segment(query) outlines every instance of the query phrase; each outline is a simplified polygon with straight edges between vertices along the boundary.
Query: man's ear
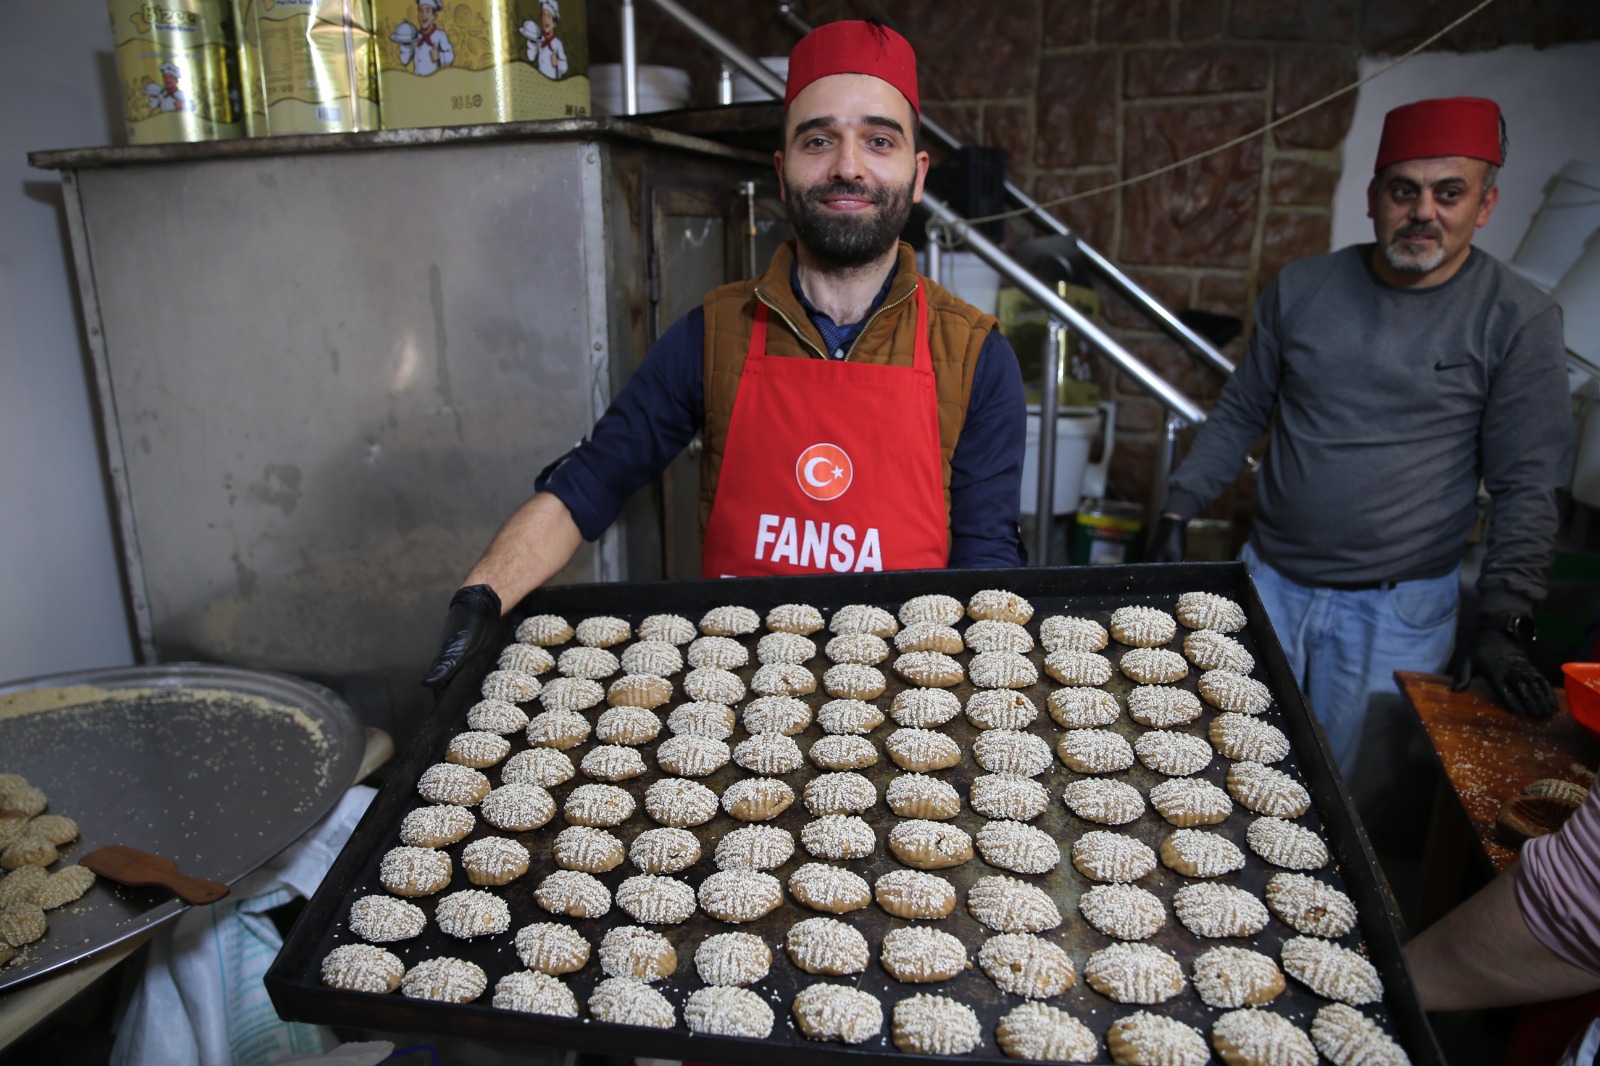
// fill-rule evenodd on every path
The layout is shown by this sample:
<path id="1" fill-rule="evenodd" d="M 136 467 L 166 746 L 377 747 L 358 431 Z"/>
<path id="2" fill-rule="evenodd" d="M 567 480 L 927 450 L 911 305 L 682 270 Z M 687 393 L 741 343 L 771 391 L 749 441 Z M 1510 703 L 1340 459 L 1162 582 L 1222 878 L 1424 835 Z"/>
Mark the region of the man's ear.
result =
<path id="1" fill-rule="evenodd" d="M 783 180 L 783 165 L 784 155 L 783 151 L 779 150 L 774 152 L 774 165 L 778 181 L 778 188 L 780 201 L 787 203 L 786 196 L 785 184 Z"/>
<path id="2" fill-rule="evenodd" d="M 1369 182 L 1367 189 L 1367 218 L 1375 218 L 1375 199 L 1377 194 L 1378 186 L 1377 178 L 1375 175 Z"/>
<path id="3" fill-rule="evenodd" d="M 916 171 L 912 199 L 913 204 L 921 202 L 926 177 L 930 166 L 930 157 L 928 152 L 922 150 L 916 154 Z"/>
<path id="4" fill-rule="evenodd" d="M 1485 194 L 1480 205 L 1475 226 L 1480 228 L 1487 224 L 1491 215 L 1498 203 L 1500 189 L 1498 184 L 1489 189 Z"/>

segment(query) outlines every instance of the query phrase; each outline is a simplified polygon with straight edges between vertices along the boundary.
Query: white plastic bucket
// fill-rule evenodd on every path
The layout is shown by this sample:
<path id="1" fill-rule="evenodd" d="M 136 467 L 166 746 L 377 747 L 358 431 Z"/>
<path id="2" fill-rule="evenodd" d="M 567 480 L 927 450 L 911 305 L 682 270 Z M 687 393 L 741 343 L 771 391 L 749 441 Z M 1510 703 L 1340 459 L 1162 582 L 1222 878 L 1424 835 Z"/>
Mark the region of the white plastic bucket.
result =
<path id="1" fill-rule="evenodd" d="M 641 65 L 637 67 L 638 81 L 638 114 L 681 109 L 689 104 L 691 90 L 691 78 L 689 72 L 680 68 L 652 65 Z M 620 64 L 599 64 L 590 68 L 592 106 L 595 114 L 603 116 L 619 116 L 624 114 L 622 68 Z"/>
<path id="2" fill-rule="evenodd" d="M 1511 262 L 1512 267 L 1549 293 L 1583 253 L 1585 243 L 1600 227 L 1600 165 L 1573 160 L 1562 169 Z"/>
<path id="3" fill-rule="evenodd" d="M 1071 514 L 1077 510 L 1093 442 L 1100 435 L 1101 413 L 1098 408 L 1067 408 L 1058 412 L 1052 510 L 1055 515 Z M 1027 416 L 1026 438 L 1021 487 L 1021 513 L 1037 515 L 1038 501 L 1040 414 L 1032 408 Z"/>
<path id="4" fill-rule="evenodd" d="M 940 272 L 944 276 L 935 279 L 962 299 L 988 314 L 996 314 L 1000 279 L 999 273 L 973 252 L 945 252 L 941 258 Z"/>

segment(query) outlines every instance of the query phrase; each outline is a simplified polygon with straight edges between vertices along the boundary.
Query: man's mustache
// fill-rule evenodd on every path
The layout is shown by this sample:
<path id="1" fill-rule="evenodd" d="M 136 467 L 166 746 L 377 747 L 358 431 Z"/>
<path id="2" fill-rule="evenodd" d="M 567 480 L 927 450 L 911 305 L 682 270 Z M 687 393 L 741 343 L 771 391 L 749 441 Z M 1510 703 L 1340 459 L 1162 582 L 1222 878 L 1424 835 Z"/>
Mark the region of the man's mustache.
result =
<path id="1" fill-rule="evenodd" d="M 884 191 L 873 192 L 863 183 L 828 183 L 823 185 L 815 186 L 805 192 L 805 199 L 811 203 L 821 203 L 825 198 L 836 196 L 865 200 L 874 204 L 882 203 L 884 196 Z"/>
<path id="2" fill-rule="evenodd" d="M 1434 226 L 1423 224 L 1404 227 L 1397 231 L 1396 239 L 1415 237 L 1426 237 L 1442 241 L 1442 232 Z"/>

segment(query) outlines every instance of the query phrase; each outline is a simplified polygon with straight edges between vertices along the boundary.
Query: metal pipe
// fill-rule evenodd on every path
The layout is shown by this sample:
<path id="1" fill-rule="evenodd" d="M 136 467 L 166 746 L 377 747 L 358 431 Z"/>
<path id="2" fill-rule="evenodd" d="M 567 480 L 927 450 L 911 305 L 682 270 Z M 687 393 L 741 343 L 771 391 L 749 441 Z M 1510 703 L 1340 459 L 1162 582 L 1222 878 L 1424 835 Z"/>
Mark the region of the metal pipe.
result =
<path id="1" fill-rule="evenodd" d="M 1152 520 L 1159 516 L 1165 499 L 1168 480 L 1176 465 L 1177 437 L 1181 424 L 1173 415 L 1169 414 L 1165 421 L 1162 440 L 1155 453 L 1155 468 L 1152 479 L 1148 512 Z"/>
<path id="2" fill-rule="evenodd" d="M 714 50 L 731 66 L 745 73 L 757 84 L 780 100 L 784 97 L 785 81 L 757 60 L 746 53 L 728 38 L 675 0 L 651 0 L 657 7 Z"/>
<path id="3" fill-rule="evenodd" d="M 1204 338 L 1185 325 L 1129 277 L 1075 233 L 1063 222 L 1043 209 L 1019 187 L 1008 180 L 1004 183 L 1006 195 L 1038 223 L 1057 234 L 1074 240 L 1092 266 L 1126 297 L 1138 305 L 1161 326 L 1225 376 L 1234 373 L 1235 365 Z M 952 151 L 964 148 L 963 142 L 934 119 L 924 115 L 920 123 L 923 131 Z M 803 36 L 814 28 L 798 14 L 795 3 L 783 2 L 778 5 L 779 15 Z M 782 96 L 781 88 L 776 95 Z"/>
<path id="4" fill-rule="evenodd" d="M 1043 380 L 1039 416 L 1039 438 L 1038 479 L 1035 514 L 1035 563 L 1041 566 L 1050 566 L 1051 535 L 1053 526 L 1058 397 L 1061 366 L 1064 347 L 1059 341 L 1065 326 L 1052 316 L 1046 331 L 1041 362 Z"/>
<path id="5" fill-rule="evenodd" d="M 1206 420 L 1205 412 L 1063 299 L 1050 287 L 1019 265 L 963 218 L 936 197 L 924 191 L 921 204 L 961 239 L 976 253 L 1049 313 L 1064 321 L 1079 335 L 1132 376 L 1169 411 L 1191 424 L 1198 425 Z"/>
<path id="6" fill-rule="evenodd" d="M 1124 296 L 1138 305 L 1163 328 L 1217 370 L 1226 375 L 1232 375 L 1236 365 L 1205 339 L 1181 322 L 1176 316 L 1056 217 L 1045 211 L 1021 189 L 1008 180 L 1004 187 L 1009 198 L 1029 211 L 1030 217 L 1059 235 L 1071 238 L 1093 267 Z M 923 129 L 931 133 L 935 124 L 931 120 L 923 119 Z M 948 144 L 955 149 L 962 146 L 951 137 Z"/>
<path id="7" fill-rule="evenodd" d="M 793 28 L 803 36 L 811 31 L 813 27 L 798 13 L 798 5 L 785 0 L 778 4 L 778 12 Z"/>
<path id="8" fill-rule="evenodd" d="M 633 0 L 622 0 L 621 11 L 623 98 L 624 115 L 631 116 L 639 113 L 637 45 L 635 11 Z"/>
<path id="9" fill-rule="evenodd" d="M 752 181 L 744 181 L 738 185 L 746 205 L 745 250 L 746 265 L 745 276 L 755 277 L 759 266 L 757 259 L 757 243 L 758 231 L 756 217 L 756 183 Z"/>

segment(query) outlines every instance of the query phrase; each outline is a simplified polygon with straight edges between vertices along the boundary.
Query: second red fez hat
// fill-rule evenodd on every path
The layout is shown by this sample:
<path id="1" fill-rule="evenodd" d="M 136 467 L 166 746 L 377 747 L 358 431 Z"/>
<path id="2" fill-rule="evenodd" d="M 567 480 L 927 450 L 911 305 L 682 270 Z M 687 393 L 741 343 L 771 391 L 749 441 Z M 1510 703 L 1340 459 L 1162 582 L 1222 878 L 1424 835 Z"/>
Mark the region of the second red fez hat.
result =
<path id="1" fill-rule="evenodd" d="M 1452 156 L 1461 156 L 1483 160 L 1497 166 L 1503 164 L 1500 109 L 1494 101 L 1474 96 L 1423 100 L 1391 109 L 1386 116 L 1374 169 L 1378 171 L 1392 163 L 1412 159 Z"/>
<path id="2" fill-rule="evenodd" d="M 804 88 L 823 77 L 846 73 L 870 75 L 886 81 L 902 93 L 916 113 L 920 115 L 915 54 L 909 42 L 897 32 L 880 24 L 857 19 L 830 23 L 817 28 L 800 40 L 790 54 L 784 103 L 785 109 Z"/>

